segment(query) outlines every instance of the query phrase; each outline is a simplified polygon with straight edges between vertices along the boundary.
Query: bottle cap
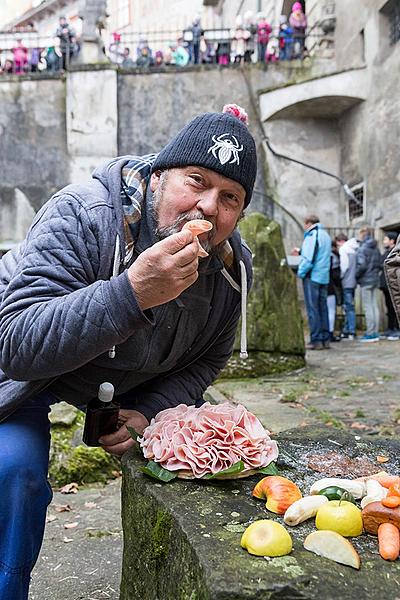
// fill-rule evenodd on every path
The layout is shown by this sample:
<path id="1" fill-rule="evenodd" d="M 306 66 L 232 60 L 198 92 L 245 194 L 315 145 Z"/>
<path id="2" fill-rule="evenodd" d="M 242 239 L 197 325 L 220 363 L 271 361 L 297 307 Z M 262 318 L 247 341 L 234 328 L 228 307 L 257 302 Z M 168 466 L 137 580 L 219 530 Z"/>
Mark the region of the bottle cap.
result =
<path id="1" fill-rule="evenodd" d="M 101 402 L 108 403 L 112 401 L 114 393 L 114 387 L 111 383 L 107 382 L 103 382 L 99 387 L 98 398 Z"/>

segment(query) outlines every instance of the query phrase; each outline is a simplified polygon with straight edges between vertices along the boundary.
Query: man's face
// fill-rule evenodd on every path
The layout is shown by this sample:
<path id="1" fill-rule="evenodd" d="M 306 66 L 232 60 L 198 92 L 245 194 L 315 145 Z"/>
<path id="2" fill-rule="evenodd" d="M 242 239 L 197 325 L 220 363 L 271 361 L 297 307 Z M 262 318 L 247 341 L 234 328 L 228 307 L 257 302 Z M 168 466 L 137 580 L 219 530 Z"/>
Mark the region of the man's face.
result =
<path id="1" fill-rule="evenodd" d="M 214 248 L 227 239 L 235 228 L 243 210 L 246 193 L 242 185 L 209 169 L 195 166 L 184 167 L 172 169 L 163 173 L 159 172 L 154 173 L 151 178 L 151 189 L 154 193 L 155 209 L 160 237 L 165 237 L 181 230 L 185 222 L 194 219 L 205 219 L 213 223 L 213 230 L 198 237 L 206 250 Z"/>
<path id="2" fill-rule="evenodd" d="M 395 241 L 390 238 L 386 236 L 385 235 L 383 242 L 384 246 L 386 249 L 390 249 L 394 247 L 395 243 Z"/>

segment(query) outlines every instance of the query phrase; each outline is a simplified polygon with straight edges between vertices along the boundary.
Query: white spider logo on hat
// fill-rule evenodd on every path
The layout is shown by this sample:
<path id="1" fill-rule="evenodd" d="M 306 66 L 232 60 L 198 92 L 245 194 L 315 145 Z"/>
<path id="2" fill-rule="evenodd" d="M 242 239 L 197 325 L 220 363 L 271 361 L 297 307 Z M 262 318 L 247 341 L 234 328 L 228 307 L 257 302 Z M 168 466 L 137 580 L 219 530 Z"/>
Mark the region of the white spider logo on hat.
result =
<path id="1" fill-rule="evenodd" d="M 208 149 L 207 153 L 212 152 L 213 156 L 220 161 L 221 165 L 223 165 L 229 161 L 229 164 L 239 163 L 239 154 L 237 154 L 243 150 L 243 145 L 239 145 L 237 138 L 233 135 L 229 139 L 230 134 L 226 133 L 219 136 L 213 136 L 212 139 L 215 144 Z"/>

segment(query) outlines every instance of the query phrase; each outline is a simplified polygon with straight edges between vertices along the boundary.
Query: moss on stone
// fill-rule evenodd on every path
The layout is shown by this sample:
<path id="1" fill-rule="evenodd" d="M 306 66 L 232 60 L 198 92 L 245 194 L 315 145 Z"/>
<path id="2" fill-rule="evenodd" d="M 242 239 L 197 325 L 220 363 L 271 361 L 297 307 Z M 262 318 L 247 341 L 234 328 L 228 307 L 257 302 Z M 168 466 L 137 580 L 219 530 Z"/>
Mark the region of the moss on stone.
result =
<path id="1" fill-rule="evenodd" d="M 304 341 L 302 321 L 298 302 L 295 276 L 286 263 L 286 257 L 280 228 L 278 224 L 259 213 L 252 213 L 240 222 L 240 231 L 243 238 L 249 245 L 253 253 L 253 285 L 248 298 L 247 323 L 247 344 L 250 352 L 264 352 L 299 355 L 304 355 Z M 240 342 L 238 335 L 234 349 L 239 350 Z"/>
<path id="2" fill-rule="evenodd" d="M 114 457 L 108 454 L 101 448 L 90 448 L 80 443 L 84 417 L 84 413 L 79 413 L 72 426 L 68 427 L 60 425 L 54 425 L 51 429 L 51 447 L 49 469 L 49 479 L 52 486 L 57 487 L 74 481 L 79 484 L 100 482 L 104 482 L 114 477 L 112 472 L 120 469 L 120 462 Z"/>
<path id="3" fill-rule="evenodd" d="M 251 351 L 249 356 L 246 360 L 240 359 L 239 351 L 235 351 L 225 368 L 221 373 L 219 379 L 237 379 L 254 378 L 296 370 L 305 366 L 305 360 L 303 355 L 290 354 L 286 354 L 275 352 L 259 352 Z"/>
<path id="4" fill-rule="evenodd" d="M 166 557 L 168 555 L 169 547 L 169 539 L 172 523 L 172 516 L 164 511 L 158 510 L 156 516 L 152 531 L 152 552 L 155 559 Z"/>

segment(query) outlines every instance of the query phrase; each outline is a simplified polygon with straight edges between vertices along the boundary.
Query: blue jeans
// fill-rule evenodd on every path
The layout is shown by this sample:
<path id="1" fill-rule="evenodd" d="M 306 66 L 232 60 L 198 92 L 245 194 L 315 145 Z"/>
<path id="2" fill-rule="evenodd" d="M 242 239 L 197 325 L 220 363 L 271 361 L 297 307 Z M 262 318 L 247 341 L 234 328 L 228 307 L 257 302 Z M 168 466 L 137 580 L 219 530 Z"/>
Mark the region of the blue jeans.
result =
<path id="1" fill-rule="evenodd" d="M 0 424 L 0 598 L 6 600 L 26 600 L 28 596 L 30 573 L 38 557 L 43 538 L 47 506 L 52 498 L 52 491 L 47 479 L 50 441 L 50 425 L 48 417 L 49 405 L 56 399 L 46 392 L 42 392 L 32 400 L 26 403 L 8 418 Z"/>
<path id="2" fill-rule="evenodd" d="M 310 332 L 310 339 L 311 343 L 324 342 L 329 340 L 329 326 L 327 302 L 327 292 L 328 286 L 325 284 L 320 284 L 313 281 L 309 278 L 304 278 L 303 282 L 305 303 L 306 307 Z"/>
<path id="3" fill-rule="evenodd" d="M 348 334 L 355 335 L 356 331 L 356 317 L 354 301 L 354 295 L 355 291 L 354 288 L 343 288 L 343 306 L 345 314 L 345 320 L 344 322 L 343 333 Z"/>

